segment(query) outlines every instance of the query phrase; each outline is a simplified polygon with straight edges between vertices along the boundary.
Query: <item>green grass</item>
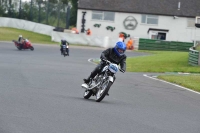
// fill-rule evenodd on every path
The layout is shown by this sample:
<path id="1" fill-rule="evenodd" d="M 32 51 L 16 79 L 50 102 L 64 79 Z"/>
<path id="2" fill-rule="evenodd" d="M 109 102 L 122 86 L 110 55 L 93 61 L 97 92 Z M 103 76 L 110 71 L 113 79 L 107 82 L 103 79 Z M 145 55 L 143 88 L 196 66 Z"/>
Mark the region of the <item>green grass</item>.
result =
<path id="1" fill-rule="evenodd" d="M 19 35 L 23 35 L 24 38 L 28 38 L 32 43 L 47 44 L 58 44 L 58 42 L 55 42 L 51 41 L 51 36 L 41 34 L 19 29 L 4 27 L 0 27 L 0 41 L 8 41 L 17 40 L 19 36 Z M 98 47 L 96 46 L 83 45 L 79 44 L 71 44 L 69 45 L 73 46 L 71 45 L 76 46 L 93 47 Z"/>
<path id="2" fill-rule="evenodd" d="M 161 79 L 177 84 L 191 89 L 196 91 L 200 92 L 200 75 L 162 75 L 157 77 L 160 79 Z"/>
<path id="3" fill-rule="evenodd" d="M 127 71 L 134 72 L 183 72 L 196 73 L 200 73 L 200 67 L 198 66 L 192 66 L 188 64 L 188 52 L 181 52 L 163 51 L 149 51 L 147 52 L 152 53 L 152 55 L 139 57 L 128 58 L 127 61 Z M 142 51 L 142 52 L 146 52 L 147 51 Z"/>
<path id="4" fill-rule="evenodd" d="M 195 50 L 200 51 L 200 45 L 195 48 L 197 49 Z"/>
<path id="5" fill-rule="evenodd" d="M 46 35 L 36 33 L 29 31 L 17 29 L 14 28 L 0 27 L 0 41 L 8 41 L 17 40 L 19 35 L 23 35 L 24 38 L 28 38 L 32 43 L 49 44 L 57 44 L 59 43 L 53 42 L 51 41 L 51 37 Z"/>

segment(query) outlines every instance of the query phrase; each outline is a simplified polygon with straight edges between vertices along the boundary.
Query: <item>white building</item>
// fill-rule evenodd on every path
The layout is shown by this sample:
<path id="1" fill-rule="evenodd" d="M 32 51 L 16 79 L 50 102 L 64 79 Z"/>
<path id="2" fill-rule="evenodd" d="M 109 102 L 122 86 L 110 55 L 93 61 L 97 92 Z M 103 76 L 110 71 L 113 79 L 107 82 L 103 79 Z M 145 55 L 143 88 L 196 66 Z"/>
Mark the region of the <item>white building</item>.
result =
<path id="1" fill-rule="evenodd" d="M 112 38 L 118 37 L 120 32 L 124 32 L 128 34 L 132 37 L 136 37 L 152 39 L 159 39 L 171 41 L 175 41 L 192 42 L 196 38 L 200 41 L 200 29 L 195 29 L 195 20 L 196 16 L 200 16 L 200 0 L 138 0 L 79 0 L 78 7 L 77 24 L 77 28 L 79 31 L 83 30 L 82 26 L 83 12 L 86 12 L 84 17 L 85 21 L 85 30 L 90 28 L 93 36 L 108 36 Z M 105 29 L 107 26 L 116 27 L 113 31 Z M 100 24 L 100 27 L 95 27 L 94 24 Z"/>

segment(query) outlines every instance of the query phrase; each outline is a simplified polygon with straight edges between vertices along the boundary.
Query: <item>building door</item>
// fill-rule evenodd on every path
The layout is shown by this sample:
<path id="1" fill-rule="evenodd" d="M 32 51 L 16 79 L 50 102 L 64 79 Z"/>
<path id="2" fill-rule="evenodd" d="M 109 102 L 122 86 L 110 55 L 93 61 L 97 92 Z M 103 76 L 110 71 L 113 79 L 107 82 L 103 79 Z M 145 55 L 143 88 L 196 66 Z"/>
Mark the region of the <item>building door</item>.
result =
<path id="1" fill-rule="evenodd" d="M 158 32 L 158 34 L 157 39 L 160 40 L 166 40 L 166 33 L 162 33 Z"/>
<path id="2" fill-rule="evenodd" d="M 167 38 L 169 30 L 163 29 L 157 29 L 149 28 L 148 32 L 147 32 L 149 35 L 149 39 L 163 40 L 167 40 Z"/>

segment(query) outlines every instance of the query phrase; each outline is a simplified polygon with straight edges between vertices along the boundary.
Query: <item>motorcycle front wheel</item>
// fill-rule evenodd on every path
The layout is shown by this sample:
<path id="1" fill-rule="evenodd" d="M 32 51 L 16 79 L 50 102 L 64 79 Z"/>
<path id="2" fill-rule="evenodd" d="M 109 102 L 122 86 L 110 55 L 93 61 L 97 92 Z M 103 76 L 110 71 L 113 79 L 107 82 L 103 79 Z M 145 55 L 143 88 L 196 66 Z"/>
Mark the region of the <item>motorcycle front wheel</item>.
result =
<path id="1" fill-rule="evenodd" d="M 100 87 L 96 95 L 96 102 L 99 102 L 103 100 L 103 99 L 107 94 L 112 84 L 112 82 L 111 82 L 108 80 L 106 81 L 102 84 L 101 89 Z"/>
<path id="2" fill-rule="evenodd" d="M 32 52 L 34 49 L 34 47 L 31 46 L 30 49 Z"/>

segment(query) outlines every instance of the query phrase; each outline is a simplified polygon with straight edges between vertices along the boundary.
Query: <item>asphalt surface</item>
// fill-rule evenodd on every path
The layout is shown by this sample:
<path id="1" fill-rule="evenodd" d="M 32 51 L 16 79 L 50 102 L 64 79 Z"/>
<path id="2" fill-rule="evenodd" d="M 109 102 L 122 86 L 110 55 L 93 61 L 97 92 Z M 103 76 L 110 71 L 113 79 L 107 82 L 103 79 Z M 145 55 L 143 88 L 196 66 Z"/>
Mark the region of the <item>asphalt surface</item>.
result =
<path id="1" fill-rule="evenodd" d="M 200 95 L 174 86 L 169 84 L 154 80 L 144 77 L 142 73 L 117 73 L 117 78 L 110 91 L 110 96 L 105 97 L 101 103 L 94 102 L 95 96 L 87 100 L 83 98 L 84 89 L 81 89 L 82 79 L 88 76 L 90 72 L 94 69 L 95 65 L 88 62 L 88 58 L 99 58 L 102 48 L 74 47 L 70 47 L 70 57 L 61 57 L 58 46 L 40 45 L 34 45 L 35 51 L 24 50 L 18 51 L 12 43 L 1 42 L 0 45 L 0 133 L 103 133 L 191 133 L 200 133 Z M 127 52 L 127 56 L 142 56 L 143 54 L 136 52 Z"/>

